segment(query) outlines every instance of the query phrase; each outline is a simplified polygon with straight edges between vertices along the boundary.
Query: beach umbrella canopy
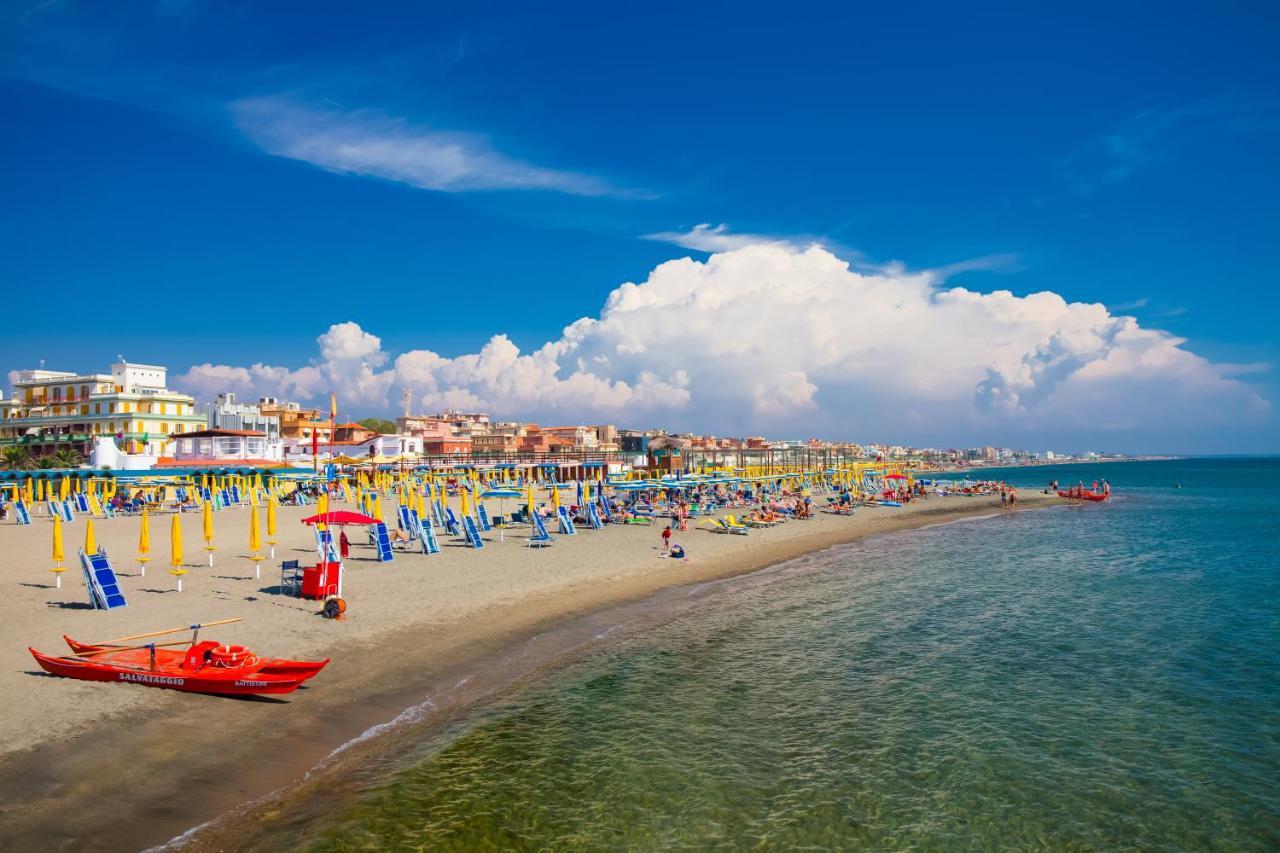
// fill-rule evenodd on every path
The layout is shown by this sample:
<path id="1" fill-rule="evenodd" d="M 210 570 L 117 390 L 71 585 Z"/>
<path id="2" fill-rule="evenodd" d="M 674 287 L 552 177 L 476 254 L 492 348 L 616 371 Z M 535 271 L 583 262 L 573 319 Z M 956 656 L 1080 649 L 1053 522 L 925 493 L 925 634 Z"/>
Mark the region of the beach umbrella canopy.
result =
<path id="1" fill-rule="evenodd" d="M 93 519 L 89 518 L 86 523 L 84 550 L 86 554 L 93 554 L 97 552 L 97 546 L 95 533 Z"/>
<path id="2" fill-rule="evenodd" d="M 59 498 L 64 501 L 68 498 L 70 491 L 70 478 L 67 476 L 63 476 L 61 480 L 59 488 Z"/>
<path id="3" fill-rule="evenodd" d="M 207 501 L 203 508 L 203 538 L 211 545 L 214 536 L 213 527 L 212 505 Z"/>
<path id="4" fill-rule="evenodd" d="M 62 522 L 60 517 L 55 516 L 53 524 L 52 541 L 52 557 L 56 563 L 60 563 L 64 560 L 63 539 Z"/>
<path id="5" fill-rule="evenodd" d="M 182 565 L 183 559 L 183 553 L 182 536 L 180 522 L 180 517 L 177 513 L 172 516 L 171 531 L 171 565 L 178 567 Z"/>
<path id="6" fill-rule="evenodd" d="M 274 499 L 267 501 L 267 532 L 268 536 L 275 537 L 277 530 L 276 503 Z"/>
<path id="7" fill-rule="evenodd" d="M 302 523 L 308 525 L 318 524 L 329 525 L 366 525 L 378 523 L 378 518 L 346 510 L 336 510 L 331 512 L 316 515 L 303 519 Z"/>
<path id="8" fill-rule="evenodd" d="M 534 489 L 531 481 L 526 488 L 526 496 L 527 508 L 531 521 L 536 509 L 534 493 Z"/>
<path id="9" fill-rule="evenodd" d="M 261 549 L 261 535 L 258 508 L 256 504 L 251 507 L 249 534 L 249 549 L 255 553 Z"/>
<path id="10" fill-rule="evenodd" d="M 485 491 L 479 496 L 484 499 L 507 498 L 519 498 L 523 494 L 518 490 L 510 488 L 492 488 Z"/>
<path id="11" fill-rule="evenodd" d="M 150 553 L 149 520 L 148 511 L 144 508 L 141 518 L 140 531 L 138 550 L 139 554 L 144 556 Z"/>

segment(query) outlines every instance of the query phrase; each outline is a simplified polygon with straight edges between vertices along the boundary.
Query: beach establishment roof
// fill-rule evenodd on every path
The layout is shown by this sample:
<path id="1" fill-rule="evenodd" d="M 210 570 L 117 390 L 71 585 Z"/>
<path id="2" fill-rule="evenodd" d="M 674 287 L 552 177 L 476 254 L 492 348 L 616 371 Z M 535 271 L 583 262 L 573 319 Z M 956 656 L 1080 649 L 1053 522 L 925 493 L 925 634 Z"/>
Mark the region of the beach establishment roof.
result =
<path id="1" fill-rule="evenodd" d="M 265 437 L 266 433 L 261 431 L 222 429 L 214 428 L 182 433 L 171 433 L 169 438 L 195 438 L 218 437 Z"/>

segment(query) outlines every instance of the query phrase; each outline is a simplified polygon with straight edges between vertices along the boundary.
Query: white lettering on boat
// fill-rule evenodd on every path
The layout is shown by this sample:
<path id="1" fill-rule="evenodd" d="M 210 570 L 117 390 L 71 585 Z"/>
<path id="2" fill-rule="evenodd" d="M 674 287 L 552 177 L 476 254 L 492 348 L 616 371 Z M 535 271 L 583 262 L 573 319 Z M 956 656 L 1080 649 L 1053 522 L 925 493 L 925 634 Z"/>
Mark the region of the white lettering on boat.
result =
<path id="1" fill-rule="evenodd" d="M 182 686 L 185 682 L 185 678 L 177 677 L 156 675 L 137 673 L 119 673 L 119 679 L 125 681 L 136 682 L 146 684 L 154 684 L 174 686 Z"/>
<path id="2" fill-rule="evenodd" d="M 236 680 L 234 683 L 235 686 L 246 687 L 263 687 L 267 686 L 267 682 L 263 681 L 245 680 Z"/>

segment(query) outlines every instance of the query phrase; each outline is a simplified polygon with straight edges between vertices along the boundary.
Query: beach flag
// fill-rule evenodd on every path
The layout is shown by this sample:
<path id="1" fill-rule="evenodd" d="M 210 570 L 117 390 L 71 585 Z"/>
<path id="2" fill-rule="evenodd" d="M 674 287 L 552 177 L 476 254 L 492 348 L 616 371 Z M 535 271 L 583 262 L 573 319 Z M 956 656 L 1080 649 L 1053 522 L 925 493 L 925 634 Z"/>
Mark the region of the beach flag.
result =
<path id="1" fill-rule="evenodd" d="M 331 392 L 330 411 L 331 420 L 336 420 L 337 411 L 336 392 Z"/>

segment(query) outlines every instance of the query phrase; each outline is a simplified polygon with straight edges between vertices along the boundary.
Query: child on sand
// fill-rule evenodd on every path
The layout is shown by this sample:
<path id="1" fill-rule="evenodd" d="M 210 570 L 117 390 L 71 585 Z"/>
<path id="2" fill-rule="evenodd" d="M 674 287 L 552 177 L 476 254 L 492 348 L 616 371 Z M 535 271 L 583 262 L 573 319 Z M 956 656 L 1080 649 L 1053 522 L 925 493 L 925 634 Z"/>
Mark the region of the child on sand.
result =
<path id="1" fill-rule="evenodd" d="M 670 542 L 672 535 L 672 527 L 669 525 L 663 529 L 661 536 L 662 536 L 662 549 L 664 554 L 669 553 L 670 549 Z"/>

